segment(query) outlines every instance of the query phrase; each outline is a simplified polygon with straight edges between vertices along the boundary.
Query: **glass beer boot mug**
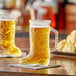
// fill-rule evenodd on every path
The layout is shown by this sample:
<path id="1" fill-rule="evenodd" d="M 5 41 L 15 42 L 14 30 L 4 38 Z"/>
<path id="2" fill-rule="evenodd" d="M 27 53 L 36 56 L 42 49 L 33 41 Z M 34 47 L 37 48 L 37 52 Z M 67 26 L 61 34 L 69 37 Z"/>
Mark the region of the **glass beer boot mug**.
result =
<path id="1" fill-rule="evenodd" d="M 49 40 L 50 36 L 50 31 L 53 31 L 55 34 L 55 48 L 57 46 L 58 38 L 58 32 L 54 29 L 50 27 L 50 21 L 48 20 L 32 20 L 28 21 L 30 22 L 30 51 L 28 55 L 20 60 L 20 64 L 38 64 L 47 66 L 49 64 L 50 60 L 50 53 L 49 42 L 50 38 Z"/>
<path id="2" fill-rule="evenodd" d="M 21 56 L 21 51 L 17 46 L 16 48 L 15 41 L 15 22 L 13 16 L 12 16 L 5 14 L 1 14 L 0 17 L 0 54 L 3 55 L 10 55 L 17 56 Z"/>

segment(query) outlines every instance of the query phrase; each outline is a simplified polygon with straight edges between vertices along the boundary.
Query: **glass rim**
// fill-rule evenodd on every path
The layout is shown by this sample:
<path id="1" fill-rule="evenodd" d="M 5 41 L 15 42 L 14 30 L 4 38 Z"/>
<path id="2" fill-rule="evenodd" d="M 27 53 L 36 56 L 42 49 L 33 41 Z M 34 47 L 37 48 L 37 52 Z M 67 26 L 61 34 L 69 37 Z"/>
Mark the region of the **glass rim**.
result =
<path id="1" fill-rule="evenodd" d="M 50 24 L 51 22 L 51 20 L 39 20 L 35 19 L 37 20 L 29 20 L 29 23 L 32 24 L 44 24 L 45 23 Z"/>
<path id="2" fill-rule="evenodd" d="M 0 14 L 0 21 L 8 21 L 15 20 L 15 18 L 13 14 Z"/>

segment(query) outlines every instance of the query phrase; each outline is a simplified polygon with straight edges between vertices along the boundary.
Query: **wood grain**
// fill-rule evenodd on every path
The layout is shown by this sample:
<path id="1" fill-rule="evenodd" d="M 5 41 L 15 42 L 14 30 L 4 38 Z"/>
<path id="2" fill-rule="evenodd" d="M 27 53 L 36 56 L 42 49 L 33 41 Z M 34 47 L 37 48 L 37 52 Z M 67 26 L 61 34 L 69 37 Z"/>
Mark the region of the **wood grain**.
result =
<path id="1" fill-rule="evenodd" d="M 54 75 L 60 76 L 58 75 L 62 76 L 63 74 L 63 76 L 68 75 L 76 75 L 76 58 L 60 57 L 50 54 L 51 56 L 50 60 L 50 64 L 54 64 L 52 65 L 56 64 L 54 65 L 58 64 L 62 66 L 57 68 L 52 68 L 40 70 L 34 70 L 21 68 L 11 67 L 8 66 L 8 64 L 14 64 L 19 63 L 19 59 L 21 58 L 0 58 L 0 76 L 51 76 L 49 75 L 53 76 L 51 75 L 56 76 Z M 26 38 L 16 38 L 16 44 L 17 46 L 22 48 L 25 47 L 26 43 Z M 23 50 L 28 53 L 30 51 L 28 50 Z"/>

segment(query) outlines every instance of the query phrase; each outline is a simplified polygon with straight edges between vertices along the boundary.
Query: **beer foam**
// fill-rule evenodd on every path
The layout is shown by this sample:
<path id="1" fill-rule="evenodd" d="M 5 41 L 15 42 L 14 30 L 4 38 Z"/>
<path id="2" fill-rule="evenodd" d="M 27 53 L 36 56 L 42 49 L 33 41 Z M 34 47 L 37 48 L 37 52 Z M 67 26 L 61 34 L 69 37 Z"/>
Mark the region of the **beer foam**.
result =
<path id="1" fill-rule="evenodd" d="M 13 18 L 2 17 L 1 16 L 0 21 L 15 21 Z"/>
<path id="2" fill-rule="evenodd" d="M 0 14 L 0 21 L 14 21 L 15 19 L 14 15 L 4 14 Z"/>
<path id="3" fill-rule="evenodd" d="M 13 19 L 9 20 L 11 19 L 0 19 L 0 21 L 15 21 Z"/>
<path id="4" fill-rule="evenodd" d="M 50 26 L 48 25 L 31 25 L 31 27 L 36 28 L 46 28 Z"/>

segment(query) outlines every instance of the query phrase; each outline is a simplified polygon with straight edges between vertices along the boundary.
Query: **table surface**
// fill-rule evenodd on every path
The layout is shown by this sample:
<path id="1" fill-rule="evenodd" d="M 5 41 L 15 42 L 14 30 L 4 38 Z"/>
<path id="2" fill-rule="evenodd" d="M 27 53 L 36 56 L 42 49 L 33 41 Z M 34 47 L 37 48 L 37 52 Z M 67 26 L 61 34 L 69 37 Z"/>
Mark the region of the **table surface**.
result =
<path id="1" fill-rule="evenodd" d="M 57 68 L 52 68 L 41 70 L 34 70 L 21 68 L 11 67 L 8 66 L 8 64 L 14 64 L 19 63 L 19 59 L 21 58 L 0 58 L 0 76 L 46 76 L 55 75 L 53 76 L 58 75 L 76 75 L 76 58 L 66 57 L 62 57 L 56 56 L 51 54 L 50 63 L 51 64 L 55 65 L 54 64 L 56 65 L 57 64 L 62 66 Z M 23 47 L 27 44 L 24 42 L 28 41 L 24 38 L 16 38 L 16 45 L 21 48 L 25 48 Z M 20 45 L 19 43 L 20 41 Z M 26 52 L 28 52 L 27 50 Z M 29 44 L 28 45 L 29 47 Z"/>

